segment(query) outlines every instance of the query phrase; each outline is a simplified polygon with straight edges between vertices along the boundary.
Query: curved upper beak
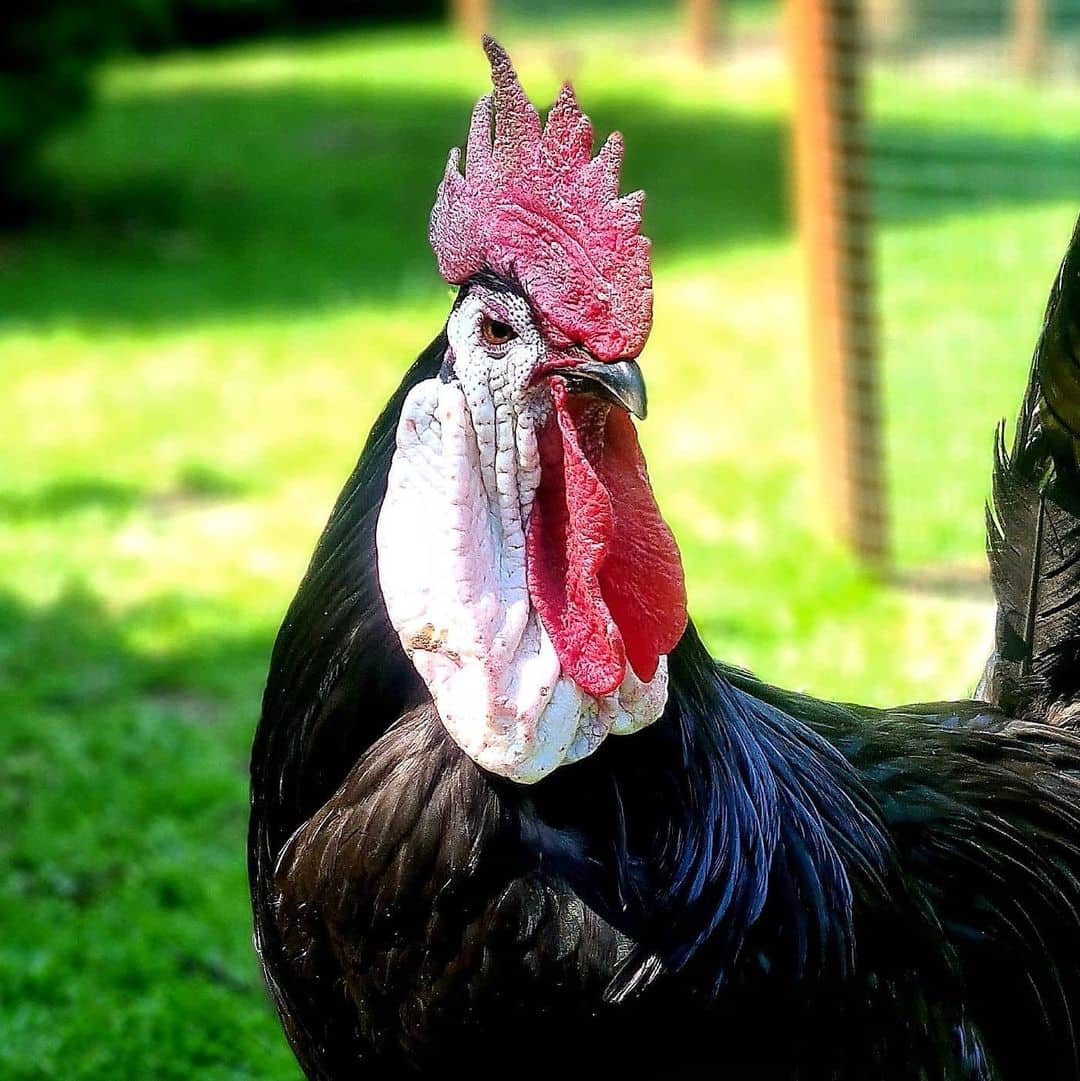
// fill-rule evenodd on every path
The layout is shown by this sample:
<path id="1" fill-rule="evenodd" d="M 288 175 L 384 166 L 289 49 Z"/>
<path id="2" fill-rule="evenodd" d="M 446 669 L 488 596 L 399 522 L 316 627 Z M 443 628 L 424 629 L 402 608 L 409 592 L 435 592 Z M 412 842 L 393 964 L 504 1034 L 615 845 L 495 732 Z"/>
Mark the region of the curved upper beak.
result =
<path id="1" fill-rule="evenodd" d="M 638 363 L 633 359 L 612 362 L 588 361 L 558 371 L 570 391 L 592 393 L 621 407 L 640 419 L 645 419 L 647 412 L 647 397 L 644 379 Z"/>

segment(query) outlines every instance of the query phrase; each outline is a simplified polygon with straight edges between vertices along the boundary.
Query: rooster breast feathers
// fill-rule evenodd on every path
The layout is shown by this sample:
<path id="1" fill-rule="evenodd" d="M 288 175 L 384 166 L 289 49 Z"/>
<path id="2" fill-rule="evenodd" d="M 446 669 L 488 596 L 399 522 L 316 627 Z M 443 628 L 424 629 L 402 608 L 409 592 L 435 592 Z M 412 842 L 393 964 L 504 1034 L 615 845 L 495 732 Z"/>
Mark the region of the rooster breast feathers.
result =
<path id="1" fill-rule="evenodd" d="M 581 1067 L 676 1068 L 722 1050 L 731 1075 L 831 1077 L 910 1077 L 911 1062 L 934 1065 L 945 1076 L 998 1076 L 973 1065 L 1043 1062 L 1052 1076 L 1071 1076 L 1077 886 L 1075 773 L 1080 751 L 1069 736 L 1013 721 L 976 703 L 881 714 L 783 693 L 709 661 L 691 630 L 673 658 L 671 721 L 600 749 L 594 757 L 526 792 L 482 773 L 448 738 L 429 704 L 408 711 L 371 745 L 333 793 L 285 844 L 264 913 L 263 955 L 300 1056 L 314 1077 L 350 1077 L 358 1062 L 393 1073 L 455 1062 L 483 1073 L 521 1052 L 523 1026 L 558 1036 L 529 1049 L 538 1074 L 574 1052 Z"/>

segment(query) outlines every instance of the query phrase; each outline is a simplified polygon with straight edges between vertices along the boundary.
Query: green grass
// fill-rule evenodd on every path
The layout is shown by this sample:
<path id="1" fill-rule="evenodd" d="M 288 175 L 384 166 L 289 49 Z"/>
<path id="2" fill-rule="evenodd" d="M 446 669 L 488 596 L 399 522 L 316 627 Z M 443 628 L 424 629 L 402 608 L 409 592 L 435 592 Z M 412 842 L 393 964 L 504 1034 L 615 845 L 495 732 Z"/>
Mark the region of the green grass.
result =
<path id="1" fill-rule="evenodd" d="M 118 64 L 103 72 L 98 109 L 48 148 L 58 185 L 53 213 L 26 233 L 0 241 L 0 378 L 6 391 L 0 486 L 0 942 L 0 1076 L 15 1078 L 295 1078 L 296 1071 L 263 996 L 250 948 L 243 856 L 247 753 L 272 636 L 328 510 L 376 412 L 409 360 L 437 332 L 449 301 L 425 242 L 426 217 L 448 146 L 460 142 L 485 73 L 478 55 L 429 32 L 344 36 Z M 786 88 L 775 64 L 697 70 L 668 49 L 599 40 L 573 53 L 508 34 L 531 92 L 550 101 L 558 74 L 572 72 L 598 127 L 627 133 L 627 184 L 647 187 L 657 275 L 656 328 L 645 358 L 653 410 L 641 433 L 656 489 L 685 555 L 693 613 L 716 652 L 787 685 L 876 702 L 962 694 L 972 687 L 989 628 L 986 600 L 897 591 L 869 581 L 821 529 L 796 255 L 786 208 Z M 900 565 L 977 565 L 992 426 L 1018 400 L 1044 297 L 1074 214 L 1075 95 L 990 84 L 944 98 L 916 80 L 885 72 L 875 88 L 889 449 Z M 948 163 L 955 190 L 943 192 L 918 151 L 924 145 Z M 978 162 L 1001 163 L 988 187 Z"/>

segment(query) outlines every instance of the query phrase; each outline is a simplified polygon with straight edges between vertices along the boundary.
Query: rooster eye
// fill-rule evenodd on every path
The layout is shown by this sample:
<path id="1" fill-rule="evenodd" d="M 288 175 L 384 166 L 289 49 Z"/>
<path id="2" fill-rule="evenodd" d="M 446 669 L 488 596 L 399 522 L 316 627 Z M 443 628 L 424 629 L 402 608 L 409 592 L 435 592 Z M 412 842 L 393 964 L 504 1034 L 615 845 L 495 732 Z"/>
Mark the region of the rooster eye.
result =
<path id="1" fill-rule="evenodd" d="M 507 324 L 484 315 L 481 324 L 481 332 L 485 342 L 491 345 L 502 345 L 512 340 L 517 336 L 513 329 Z"/>

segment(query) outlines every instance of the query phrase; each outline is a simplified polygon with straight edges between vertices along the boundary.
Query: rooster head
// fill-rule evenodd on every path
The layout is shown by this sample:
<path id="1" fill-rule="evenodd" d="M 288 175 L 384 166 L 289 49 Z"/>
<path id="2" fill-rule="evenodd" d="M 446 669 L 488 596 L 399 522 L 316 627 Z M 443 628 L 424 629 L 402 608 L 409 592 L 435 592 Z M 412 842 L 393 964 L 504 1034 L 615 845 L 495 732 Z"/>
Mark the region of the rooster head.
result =
<path id="1" fill-rule="evenodd" d="M 459 149 L 452 150 L 431 217 L 430 238 L 443 277 L 460 288 L 447 324 L 442 371 L 411 388 L 399 418 L 394 455 L 377 531 L 379 581 L 391 620 L 452 738 L 480 767 L 526 784 L 593 752 L 608 735 L 634 732 L 659 718 L 667 699 L 666 657 L 687 627 L 685 588 L 678 548 L 657 507 L 630 414 L 645 417 L 645 386 L 637 359 L 651 328 L 652 285 L 648 239 L 639 233 L 643 192 L 618 196 L 623 141 L 616 132 L 592 157 L 592 127 L 566 84 L 542 126 L 501 46 L 485 37 L 494 91 L 474 108 L 463 175 Z"/>

